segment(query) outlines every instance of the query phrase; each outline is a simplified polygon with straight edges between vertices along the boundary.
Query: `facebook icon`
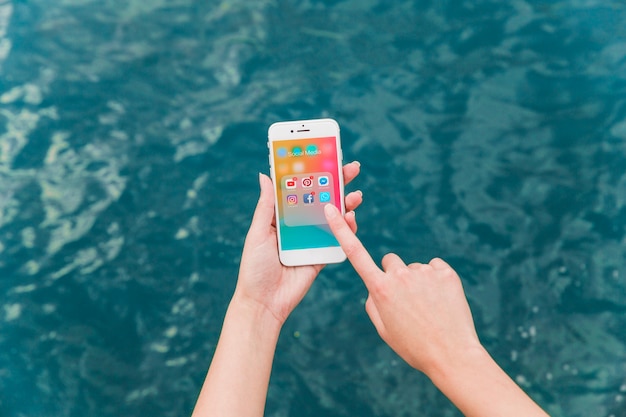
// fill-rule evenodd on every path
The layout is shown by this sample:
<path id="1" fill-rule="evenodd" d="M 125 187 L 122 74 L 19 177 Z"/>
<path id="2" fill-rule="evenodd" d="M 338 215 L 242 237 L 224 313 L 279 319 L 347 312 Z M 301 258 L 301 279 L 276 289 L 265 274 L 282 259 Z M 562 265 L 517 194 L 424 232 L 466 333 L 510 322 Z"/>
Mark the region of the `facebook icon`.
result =
<path id="1" fill-rule="evenodd" d="M 303 202 L 306 204 L 310 204 L 314 203 L 315 199 L 313 194 L 308 193 L 303 195 Z"/>

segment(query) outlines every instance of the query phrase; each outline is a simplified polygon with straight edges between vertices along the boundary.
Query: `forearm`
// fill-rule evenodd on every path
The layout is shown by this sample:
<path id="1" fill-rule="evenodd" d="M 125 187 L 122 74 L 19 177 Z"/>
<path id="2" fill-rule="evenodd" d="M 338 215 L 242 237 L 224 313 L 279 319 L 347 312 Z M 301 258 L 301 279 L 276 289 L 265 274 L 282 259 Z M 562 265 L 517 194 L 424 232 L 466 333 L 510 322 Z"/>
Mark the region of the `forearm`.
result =
<path id="1" fill-rule="evenodd" d="M 281 327 L 275 317 L 262 309 L 232 300 L 228 309 L 215 353 L 195 408 L 192 417 L 259 417 L 263 415 L 269 381 L 275 349 Z"/>
<path id="2" fill-rule="evenodd" d="M 498 417 L 502 416 L 511 417 L 546 417 L 547 415 L 498 365 L 481 346 L 472 350 L 462 357 L 440 366 L 429 375 L 434 384 L 457 406 L 466 417 Z"/>

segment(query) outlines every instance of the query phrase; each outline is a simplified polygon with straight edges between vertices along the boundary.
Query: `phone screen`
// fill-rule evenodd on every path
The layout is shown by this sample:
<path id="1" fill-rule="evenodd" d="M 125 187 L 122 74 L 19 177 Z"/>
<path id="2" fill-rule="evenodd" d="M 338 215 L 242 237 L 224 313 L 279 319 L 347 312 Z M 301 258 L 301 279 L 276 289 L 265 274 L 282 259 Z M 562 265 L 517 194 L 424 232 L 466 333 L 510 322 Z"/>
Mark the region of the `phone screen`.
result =
<path id="1" fill-rule="evenodd" d="M 275 174 L 275 184 L 279 217 L 276 225 L 280 228 L 281 250 L 291 250 L 340 246 L 326 222 L 323 209 L 326 204 L 331 203 L 341 208 L 340 164 L 336 137 L 327 137 L 273 141 L 272 146 Z"/>

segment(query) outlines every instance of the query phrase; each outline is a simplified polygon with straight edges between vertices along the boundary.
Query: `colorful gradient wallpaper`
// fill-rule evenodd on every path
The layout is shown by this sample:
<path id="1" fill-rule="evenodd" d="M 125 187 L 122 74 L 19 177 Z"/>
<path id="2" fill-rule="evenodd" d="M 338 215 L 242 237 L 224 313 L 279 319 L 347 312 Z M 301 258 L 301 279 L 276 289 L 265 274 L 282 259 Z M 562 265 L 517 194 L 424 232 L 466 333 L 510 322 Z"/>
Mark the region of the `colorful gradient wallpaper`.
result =
<path id="1" fill-rule="evenodd" d="M 341 208 L 340 162 L 337 155 L 336 137 L 324 137 L 279 141 L 273 142 L 272 150 L 276 173 L 275 186 L 278 203 L 281 250 L 287 250 L 339 246 L 325 221 L 323 207 L 330 202 Z"/>

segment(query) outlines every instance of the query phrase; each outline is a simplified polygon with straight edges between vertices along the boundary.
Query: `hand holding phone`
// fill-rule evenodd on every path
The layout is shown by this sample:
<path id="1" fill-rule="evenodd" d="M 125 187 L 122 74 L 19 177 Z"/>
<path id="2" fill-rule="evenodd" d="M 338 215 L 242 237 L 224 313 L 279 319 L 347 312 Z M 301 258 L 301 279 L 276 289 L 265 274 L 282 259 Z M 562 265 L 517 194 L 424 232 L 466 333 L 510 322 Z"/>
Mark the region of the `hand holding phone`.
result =
<path id="1" fill-rule="evenodd" d="M 273 123 L 269 128 L 268 139 L 270 170 L 275 190 L 276 224 L 278 240 L 279 257 L 282 264 L 288 266 L 311 265 L 344 262 L 346 256 L 330 230 L 324 215 L 324 205 L 333 204 L 344 214 L 344 184 L 342 172 L 342 157 L 339 126 L 336 121 L 329 119 L 309 120 Z"/>

